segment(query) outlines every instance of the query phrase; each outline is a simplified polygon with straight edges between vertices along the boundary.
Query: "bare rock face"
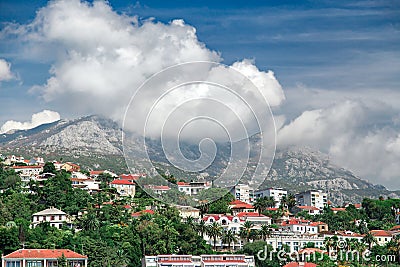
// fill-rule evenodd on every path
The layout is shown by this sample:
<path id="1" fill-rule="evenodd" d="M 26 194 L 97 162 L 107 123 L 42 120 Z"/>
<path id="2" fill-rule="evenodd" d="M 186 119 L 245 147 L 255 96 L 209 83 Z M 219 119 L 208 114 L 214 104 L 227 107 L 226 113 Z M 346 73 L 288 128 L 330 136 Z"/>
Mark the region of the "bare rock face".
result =
<path id="1" fill-rule="evenodd" d="M 52 135 L 47 138 L 38 145 L 43 146 L 51 146 L 63 148 L 68 149 L 78 149 L 100 153 L 109 154 L 117 154 L 121 152 L 116 146 L 111 143 L 111 141 L 117 142 L 119 141 L 118 137 L 121 133 L 117 130 L 107 132 L 100 128 L 100 125 L 95 121 L 83 121 L 76 124 L 69 125 L 59 132 Z"/>
<path id="2" fill-rule="evenodd" d="M 50 160 L 60 158 L 76 162 L 88 169 L 108 168 L 120 173 L 128 171 L 122 153 L 122 131 L 118 124 L 110 120 L 97 116 L 89 116 L 73 120 L 64 120 L 40 126 L 30 130 L 12 132 L 0 135 L 0 154 L 7 155 L 11 153 L 26 156 L 43 156 Z M 365 197 L 375 198 L 381 196 L 400 197 L 400 192 L 392 192 L 380 185 L 374 185 L 356 176 L 350 171 L 333 164 L 327 155 L 309 148 L 292 147 L 283 149 L 277 151 L 271 168 L 264 183 L 260 188 L 269 187 L 282 187 L 287 189 L 293 194 L 304 190 L 319 189 L 328 192 L 330 201 L 336 205 L 340 205 L 346 202 L 359 202 Z M 185 173 L 176 169 L 164 158 L 161 144 L 156 140 L 148 140 L 149 155 L 158 166 L 179 178 L 202 177 L 202 179 L 212 179 L 220 174 L 229 163 L 230 151 L 230 144 L 217 144 L 218 152 L 212 166 L 201 173 Z M 181 148 L 184 155 L 195 160 L 199 155 L 198 145 L 182 144 Z M 258 161 L 257 154 L 253 153 L 249 160 L 247 175 L 251 175 Z M 124 145 L 130 145 L 134 150 L 143 139 L 139 136 L 138 139 Z M 260 145 L 258 137 L 254 135 L 250 140 L 255 149 Z M 141 170 L 140 162 L 136 169 Z"/>

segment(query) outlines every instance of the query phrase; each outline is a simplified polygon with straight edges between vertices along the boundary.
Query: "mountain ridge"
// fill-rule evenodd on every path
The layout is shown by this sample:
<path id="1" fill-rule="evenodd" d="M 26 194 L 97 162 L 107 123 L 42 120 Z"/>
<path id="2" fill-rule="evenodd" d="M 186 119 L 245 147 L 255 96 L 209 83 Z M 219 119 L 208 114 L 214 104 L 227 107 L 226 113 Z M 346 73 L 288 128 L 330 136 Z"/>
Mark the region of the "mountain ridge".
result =
<path id="1" fill-rule="evenodd" d="M 33 129 L 17 131 L 13 133 L 0 135 L 0 150 L 1 154 L 12 153 L 29 156 L 42 155 L 49 159 L 62 159 L 76 162 L 88 169 L 110 169 L 123 173 L 128 171 L 123 155 L 122 140 L 122 130 L 116 122 L 96 115 L 92 115 L 72 120 L 63 120 L 39 126 Z M 264 182 L 260 188 L 273 187 L 282 187 L 293 193 L 310 189 L 319 189 L 328 192 L 330 200 L 337 205 L 341 205 L 346 202 L 359 202 L 365 197 L 371 197 L 375 198 L 381 195 L 389 197 L 400 197 L 400 191 L 388 191 L 384 186 L 372 184 L 355 175 L 350 171 L 334 164 L 327 155 L 309 148 L 289 147 L 290 148 L 277 150 L 270 170 Z M 200 173 L 184 173 L 169 164 L 162 156 L 162 146 L 157 141 L 149 142 L 152 159 L 158 168 L 166 171 L 180 178 L 194 179 L 197 177 L 208 178 L 219 175 L 228 164 L 230 151 L 225 143 L 218 146 L 219 152 L 212 167 Z M 184 152 L 192 159 L 199 155 L 198 146 L 187 145 L 182 146 Z M 249 166 L 253 166 L 256 161 L 256 155 L 249 159 Z M 251 141 L 257 146 L 257 136 Z M 247 175 L 252 175 L 250 171 Z"/>

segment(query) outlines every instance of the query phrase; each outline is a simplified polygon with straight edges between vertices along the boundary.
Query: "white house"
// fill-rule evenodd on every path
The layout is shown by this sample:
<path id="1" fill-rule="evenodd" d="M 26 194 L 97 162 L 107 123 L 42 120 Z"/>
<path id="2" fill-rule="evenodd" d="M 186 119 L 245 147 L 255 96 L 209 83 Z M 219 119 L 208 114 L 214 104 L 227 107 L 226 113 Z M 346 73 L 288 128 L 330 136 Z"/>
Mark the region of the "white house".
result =
<path id="1" fill-rule="evenodd" d="M 171 189 L 169 186 L 161 185 L 144 185 L 144 186 L 145 189 L 149 189 L 153 191 L 154 193 L 159 195 L 163 194 L 167 192 Z"/>
<path id="2" fill-rule="evenodd" d="M 200 210 L 196 208 L 189 206 L 176 206 L 180 214 L 180 217 L 184 219 L 191 217 L 191 218 L 198 219 L 200 218 Z"/>
<path id="3" fill-rule="evenodd" d="M 45 222 L 49 222 L 51 227 L 61 228 L 65 223 L 65 225 L 70 224 L 70 220 L 67 218 L 67 214 L 64 212 L 60 210 L 53 207 L 49 208 L 33 214 L 32 219 L 31 228 L 34 228 L 41 223 Z"/>
<path id="4" fill-rule="evenodd" d="M 208 182 L 192 182 L 188 183 L 184 182 L 177 182 L 178 189 L 179 191 L 191 196 L 196 196 L 199 192 L 203 190 L 211 187 L 211 184 Z"/>
<path id="5" fill-rule="evenodd" d="M 260 229 L 262 225 L 271 225 L 272 221 L 272 220 L 270 217 L 260 214 L 256 212 L 242 212 L 235 215 L 242 221 L 247 222 L 245 221 L 251 222 L 254 226 L 255 229 Z"/>
<path id="6" fill-rule="evenodd" d="M 77 188 L 79 188 L 83 190 L 87 190 L 90 193 L 96 192 L 100 190 L 100 182 L 96 181 L 93 179 L 88 178 L 84 179 L 80 178 L 70 178 L 72 185 L 72 187 Z"/>
<path id="7" fill-rule="evenodd" d="M 12 169 L 22 177 L 20 178 L 27 177 L 34 177 L 38 175 L 42 172 L 43 172 L 43 166 L 13 166 Z"/>
<path id="8" fill-rule="evenodd" d="M 266 189 L 260 190 L 256 190 L 254 193 L 254 195 L 255 199 L 265 197 L 273 197 L 275 201 L 275 207 L 277 208 L 280 206 L 282 197 L 285 196 L 287 196 L 288 192 L 287 191 L 282 189 L 283 188 L 268 188 Z"/>
<path id="9" fill-rule="evenodd" d="M 59 260 L 63 255 L 66 259 L 68 267 L 87 267 L 88 263 L 88 257 L 67 249 L 20 249 L 2 257 L 2 266 L 5 267 L 54 267 L 59 266 Z"/>
<path id="10" fill-rule="evenodd" d="M 375 237 L 377 244 L 377 245 L 384 246 L 389 242 L 391 241 L 393 237 L 392 235 L 389 231 L 381 230 L 371 230 L 370 233 Z"/>
<path id="11" fill-rule="evenodd" d="M 289 232 L 300 234 L 317 234 L 318 232 L 318 226 L 311 224 L 311 222 L 306 220 L 298 219 L 288 219 L 290 220 L 283 221 L 281 225 L 281 228 Z"/>
<path id="12" fill-rule="evenodd" d="M 111 187 L 114 188 L 116 188 L 117 192 L 122 196 L 129 196 L 134 197 L 135 193 L 135 184 L 127 180 L 120 180 L 116 179 L 118 180 L 113 180 L 111 183 Z"/>

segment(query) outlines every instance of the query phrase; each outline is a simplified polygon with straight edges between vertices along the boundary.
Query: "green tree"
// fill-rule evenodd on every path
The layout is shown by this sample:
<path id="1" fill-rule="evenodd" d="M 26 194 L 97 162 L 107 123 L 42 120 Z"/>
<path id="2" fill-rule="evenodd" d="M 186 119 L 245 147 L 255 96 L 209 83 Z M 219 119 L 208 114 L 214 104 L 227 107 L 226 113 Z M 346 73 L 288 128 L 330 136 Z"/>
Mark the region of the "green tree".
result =
<path id="1" fill-rule="evenodd" d="M 51 162 L 46 162 L 44 166 L 43 167 L 43 173 L 51 173 L 56 174 L 57 172 L 55 167 L 53 163 Z"/>
<path id="2" fill-rule="evenodd" d="M 221 225 L 219 223 L 215 222 L 214 222 L 210 225 L 208 225 L 207 230 L 207 234 L 211 239 L 212 237 L 213 242 L 214 250 L 216 250 L 216 242 L 217 238 L 221 237 L 222 233 L 223 230 Z"/>
<path id="3" fill-rule="evenodd" d="M 222 239 L 223 244 L 227 244 L 228 246 L 228 250 L 231 251 L 231 243 L 234 243 L 238 241 L 236 234 L 233 230 L 229 229 L 229 230 L 223 232 Z"/>

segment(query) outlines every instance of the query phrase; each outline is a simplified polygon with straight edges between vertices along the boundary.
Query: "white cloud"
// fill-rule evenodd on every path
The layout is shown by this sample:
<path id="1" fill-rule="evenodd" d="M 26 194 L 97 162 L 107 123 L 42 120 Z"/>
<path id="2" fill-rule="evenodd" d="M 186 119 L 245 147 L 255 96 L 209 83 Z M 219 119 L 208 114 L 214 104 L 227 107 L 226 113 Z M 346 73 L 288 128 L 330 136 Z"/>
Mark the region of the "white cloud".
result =
<path id="1" fill-rule="evenodd" d="M 400 168 L 400 138 L 399 131 L 391 126 L 387 126 L 383 127 L 379 124 L 375 124 L 374 120 L 381 117 L 379 107 L 370 105 L 366 106 L 363 102 L 351 100 L 347 100 L 324 108 L 305 111 L 298 117 L 281 128 L 278 133 L 278 146 L 282 147 L 294 145 L 297 146 L 310 146 L 330 154 L 332 160 L 342 167 L 348 168 L 361 177 L 368 179 L 372 182 L 378 184 L 382 184 L 390 188 L 400 188 L 400 182 L 399 178 Z"/>
<path id="2" fill-rule="evenodd" d="M 0 82 L 3 81 L 5 81 L 13 79 L 13 75 L 11 71 L 11 64 L 5 60 L 0 58 Z"/>
<path id="3" fill-rule="evenodd" d="M 58 112 L 56 112 L 48 110 L 44 110 L 40 112 L 33 114 L 30 121 L 26 122 L 20 122 L 11 120 L 6 122 L 2 125 L 0 129 L 0 133 L 6 133 L 12 130 L 24 130 L 31 129 L 43 124 L 50 123 L 56 121 L 60 119 L 60 116 Z"/>
<path id="4" fill-rule="evenodd" d="M 15 34 L 24 41 L 27 56 L 47 59 L 54 63 L 50 71 L 51 76 L 45 84 L 33 87 L 32 91 L 41 95 L 45 101 L 50 102 L 61 111 L 68 113 L 73 105 L 75 113 L 86 114 L 101 114 L 120 122 L 130 98 L 135 91 L 147 78 L 167 67 L 180 63 L 194 61 L 205 61 L 222 62 L 221 56 L 216 52 L 209 49 L 197 39 L 195 28 L 187 24 L 182 20 L 174 20 L 167 24 L 150 20 L 140 22 L 137 18 L 116 13 L 106 2 L 96 1 L 91 4 L 77 0 L 69 1 L 49 1 L 47 6 L 39 10 L 33 22 L 28 25 L 10 25 L 4 30 L 5 34 Z M 259 87 L 262 94 L 272 106 L 278 106 L 284 99 L 284 94 L 280 85 L 272 72 L 260 71 L 249 59 L 232 64 L 235 68 L 243 72 Z M 212 78 L 216 72 L 228 82 L 229 69 L 221 68 L 217 70 L 205 70 L 205 78 Z M 147 97 L 141 100 L 145 104 L 163 93 L 165 85 L 158 89 L 152 88 Z M 191 87 L 191 94 L 195 97 L 206 95 L 213 98 L 215 94 L 207 92 L 198 87 Z M 198 115 L 210 109 L 202 105 L 190 107 L 193 115 Z M 175 105 L 183 99 L 168 98 L 169 102 L 164 102 L 164 109 Z M 191 75 L 195 75 L 204 70 L 194 69 Z M 233 106 L 234 102 L 228 103 L 228 106 Z M 185 78 L 178 75 L 176 79 Z"/>

